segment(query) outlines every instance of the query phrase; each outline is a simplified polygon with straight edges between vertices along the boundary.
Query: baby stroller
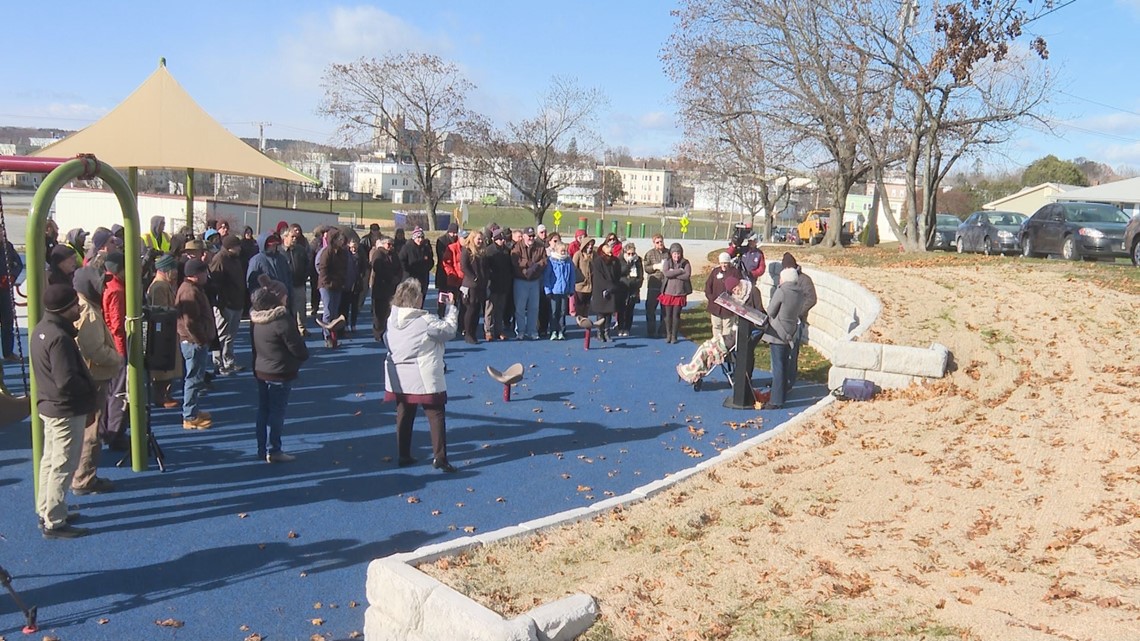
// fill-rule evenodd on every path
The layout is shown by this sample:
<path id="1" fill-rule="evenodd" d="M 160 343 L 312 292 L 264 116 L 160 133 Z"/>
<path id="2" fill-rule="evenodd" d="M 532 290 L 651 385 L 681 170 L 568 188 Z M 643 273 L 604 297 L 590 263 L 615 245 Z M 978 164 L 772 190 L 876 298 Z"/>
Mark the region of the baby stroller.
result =
<path id="1" fill-rule="evenodd" d="M 676 365 L 676 371 L 682 381 L 691 384 L 694 391 L 702 391 L 704 378 L 718 366 L 729 382 L 730 387 L 734 385 L 734 374 L 738 359 L 738 351 L 735 344 L 736 333 L 735 329 L 726 336 L 714 336 L 700 344 L 689 362 Z M 762 330 L 754 328 L 750 334 L 748 349 L 749 356 L 753 353 L 762 336 Z"/>

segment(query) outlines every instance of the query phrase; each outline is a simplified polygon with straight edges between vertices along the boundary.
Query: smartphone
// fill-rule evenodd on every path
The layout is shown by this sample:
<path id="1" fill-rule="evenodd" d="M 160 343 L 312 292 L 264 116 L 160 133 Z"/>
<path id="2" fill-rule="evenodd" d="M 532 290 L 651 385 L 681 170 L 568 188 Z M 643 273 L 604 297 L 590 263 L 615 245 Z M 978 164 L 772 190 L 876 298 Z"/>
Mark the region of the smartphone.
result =
<path id="1" fill-rule="evenodd" d="M 453 295 L 449 292 L 440 292 L 438 296 L 438 303 L 446 305 L 451 304 L 453 300 Z"/>

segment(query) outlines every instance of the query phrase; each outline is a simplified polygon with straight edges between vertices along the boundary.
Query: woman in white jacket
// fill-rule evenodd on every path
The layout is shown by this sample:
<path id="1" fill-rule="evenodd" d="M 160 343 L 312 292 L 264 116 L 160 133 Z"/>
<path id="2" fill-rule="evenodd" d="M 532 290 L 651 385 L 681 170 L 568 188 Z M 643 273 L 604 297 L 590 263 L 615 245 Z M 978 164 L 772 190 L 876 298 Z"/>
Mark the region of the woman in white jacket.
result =
<path id="1" fill-rule="evenodd" d="M 433 449 L 433 467 L 449 473 L 458 471 L 448 461 L 446 452 L 445 407 L 447 398 L 444 365 L 445 344 L 457 333 L 458 311 L 451 294 L 444 293 L 445 315 L 441 318 L 422 310 L 423 296 L 421 282 L 414 278 L 407 278 L 398 285 L 392 300 L 392 309 L 384 339 L 387 349 L 385 364 L 385 401 L 396 401 L 396 428 L 399 466 L 409 466 L 417 461 L 411 455 L 411 442 L 412 427 L 418 406 L 422 406 L 429 423 Z"/>

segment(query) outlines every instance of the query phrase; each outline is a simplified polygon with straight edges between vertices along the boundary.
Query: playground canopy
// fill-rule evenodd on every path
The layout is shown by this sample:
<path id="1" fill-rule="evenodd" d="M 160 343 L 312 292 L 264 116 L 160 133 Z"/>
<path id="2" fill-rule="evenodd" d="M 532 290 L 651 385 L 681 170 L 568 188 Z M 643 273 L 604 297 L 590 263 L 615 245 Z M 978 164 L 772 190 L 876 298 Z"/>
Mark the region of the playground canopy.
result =
<path id="1" fill-rule="evenodd" d="M 192 169 L 197 171 L 266 178 L 298 182 L 319 182 L 314 179 L 276 162 L 225 129 L 197 104 L 172 76 L 162 60 L 158 68 L 135 91 L 103 118 L 83 130 L 36 151 L 33 155 L 45 157 L 71 157 L 80 154 L 93 154 L 108 165 L 119 168 L 162 169 Z"/>

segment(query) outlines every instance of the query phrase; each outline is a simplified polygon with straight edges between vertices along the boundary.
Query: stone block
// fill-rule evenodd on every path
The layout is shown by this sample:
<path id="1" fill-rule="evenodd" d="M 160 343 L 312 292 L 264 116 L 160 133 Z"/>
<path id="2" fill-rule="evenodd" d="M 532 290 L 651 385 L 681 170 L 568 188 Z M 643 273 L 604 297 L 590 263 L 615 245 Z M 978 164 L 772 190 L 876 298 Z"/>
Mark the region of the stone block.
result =
<path id="1" fill-rule="evenodd" d="M 478 534 L 472 537 L 482 545 L 486 546 L 520 536 L 530 535 L 532 531 L 516 525 L 501 528 L 488 533 Z"/>
<path id="2" fill-rule="evenodd" d="M 503 617 L 442 583 L 423 603 L 424 616 L 419 631 L 425 638 L 432 639 L 464 641 L 537 641 L 537 628 L 533 620 L 528 617 L 507 621 Z"/>
<path id="3" fill-rule="evenodd" d="M 479 541 L 472 537 L 461 537 L 456 539 L 439 543 L 423 546 L 409 553 L 400 555 L 400 559 L 410 564 L 430 563 L 444 557 L 453 556 L 479 545 Z"/>
<path id="4" fill-rule="evenodd" d="M 883 372 L 902 374 L 934 378 L 940 378 L 944 376 L 948 360 L 948 350 L 944 347 L 927 349 L 894 345 L 883 345 L 882 350 L 882 364 L 880 368 Z"/>
<path id="5" fill-rule="evenodd" d="M 576 522 L 585 515 L 590 513 L 589 509 L 584 508 L 576 508 L 548 516 L 520 523 L 519 527 L 536 532 L 567 524 Z"/>
<path id="6" fill-rule="evenodd" d="M 603 512 L 610 510 L 616 507 L 625 507 L 641 501 L 644 497 L 630 493 L 608 498 L 593 504 L 591 508 L 599 510 Z"/>
<path id="7" fill-rule="evenodd" d="M 376 608 L 370 607 L 365 610 L 364 635 L 365 641 L 408 641 L 408 629 L 400 627 Z"/>
<path id="8" fill-rule="evenodd" d="M 905 374 L 885 372 L 868 372 L 867 378 L 875 383 L 882 389 L 900 389 L 908 387 L 916 381 L 921 379 Z"/>
<path id="9" fill-rule="evenodd" d="M 369 609 L 376 616 L 381 616 L 393 630 L 415 629 L 420 626 L 423 614 L 422 605 L 429 595 L 443 584 L 404 563 L 386 559 L 376 559 L 369 564 L 366 579 L 366 596 L 370 605 Z"/>
<path id="10" fill-rule="evenodd" d="M 849 378 L 862 379 L 869 378 L 867 370 L 833 366 L 829 369 L 828 378 L 828 389 L 834 389 L 840 386 L 845 378 Z"/>
<path id="11" fill-rule="evenodd" d="M 650 498 L 663 491 L 670 488 L 674 482 L 671 478 L 664 478 L 649 483 L 634 489 L 631 493 L 646 498 Z"/>
<path id="12" fill-rule="evenodd" d="M 856 369 L 875 370 L 880 369 L 884 346 L 872 343 L 846 341 L 837 345 L 833 353 L 831 361 L 834 366 Z"/>
<path id="13" fill-rule="evenodd" d="M 538 606 L 525 614 L 536 623 L 539 641 L 571 641 L 586 632 L 598 617 L 598 607 L 594 598 L 586 594 L 575 594 L 554 602 Z"/>

